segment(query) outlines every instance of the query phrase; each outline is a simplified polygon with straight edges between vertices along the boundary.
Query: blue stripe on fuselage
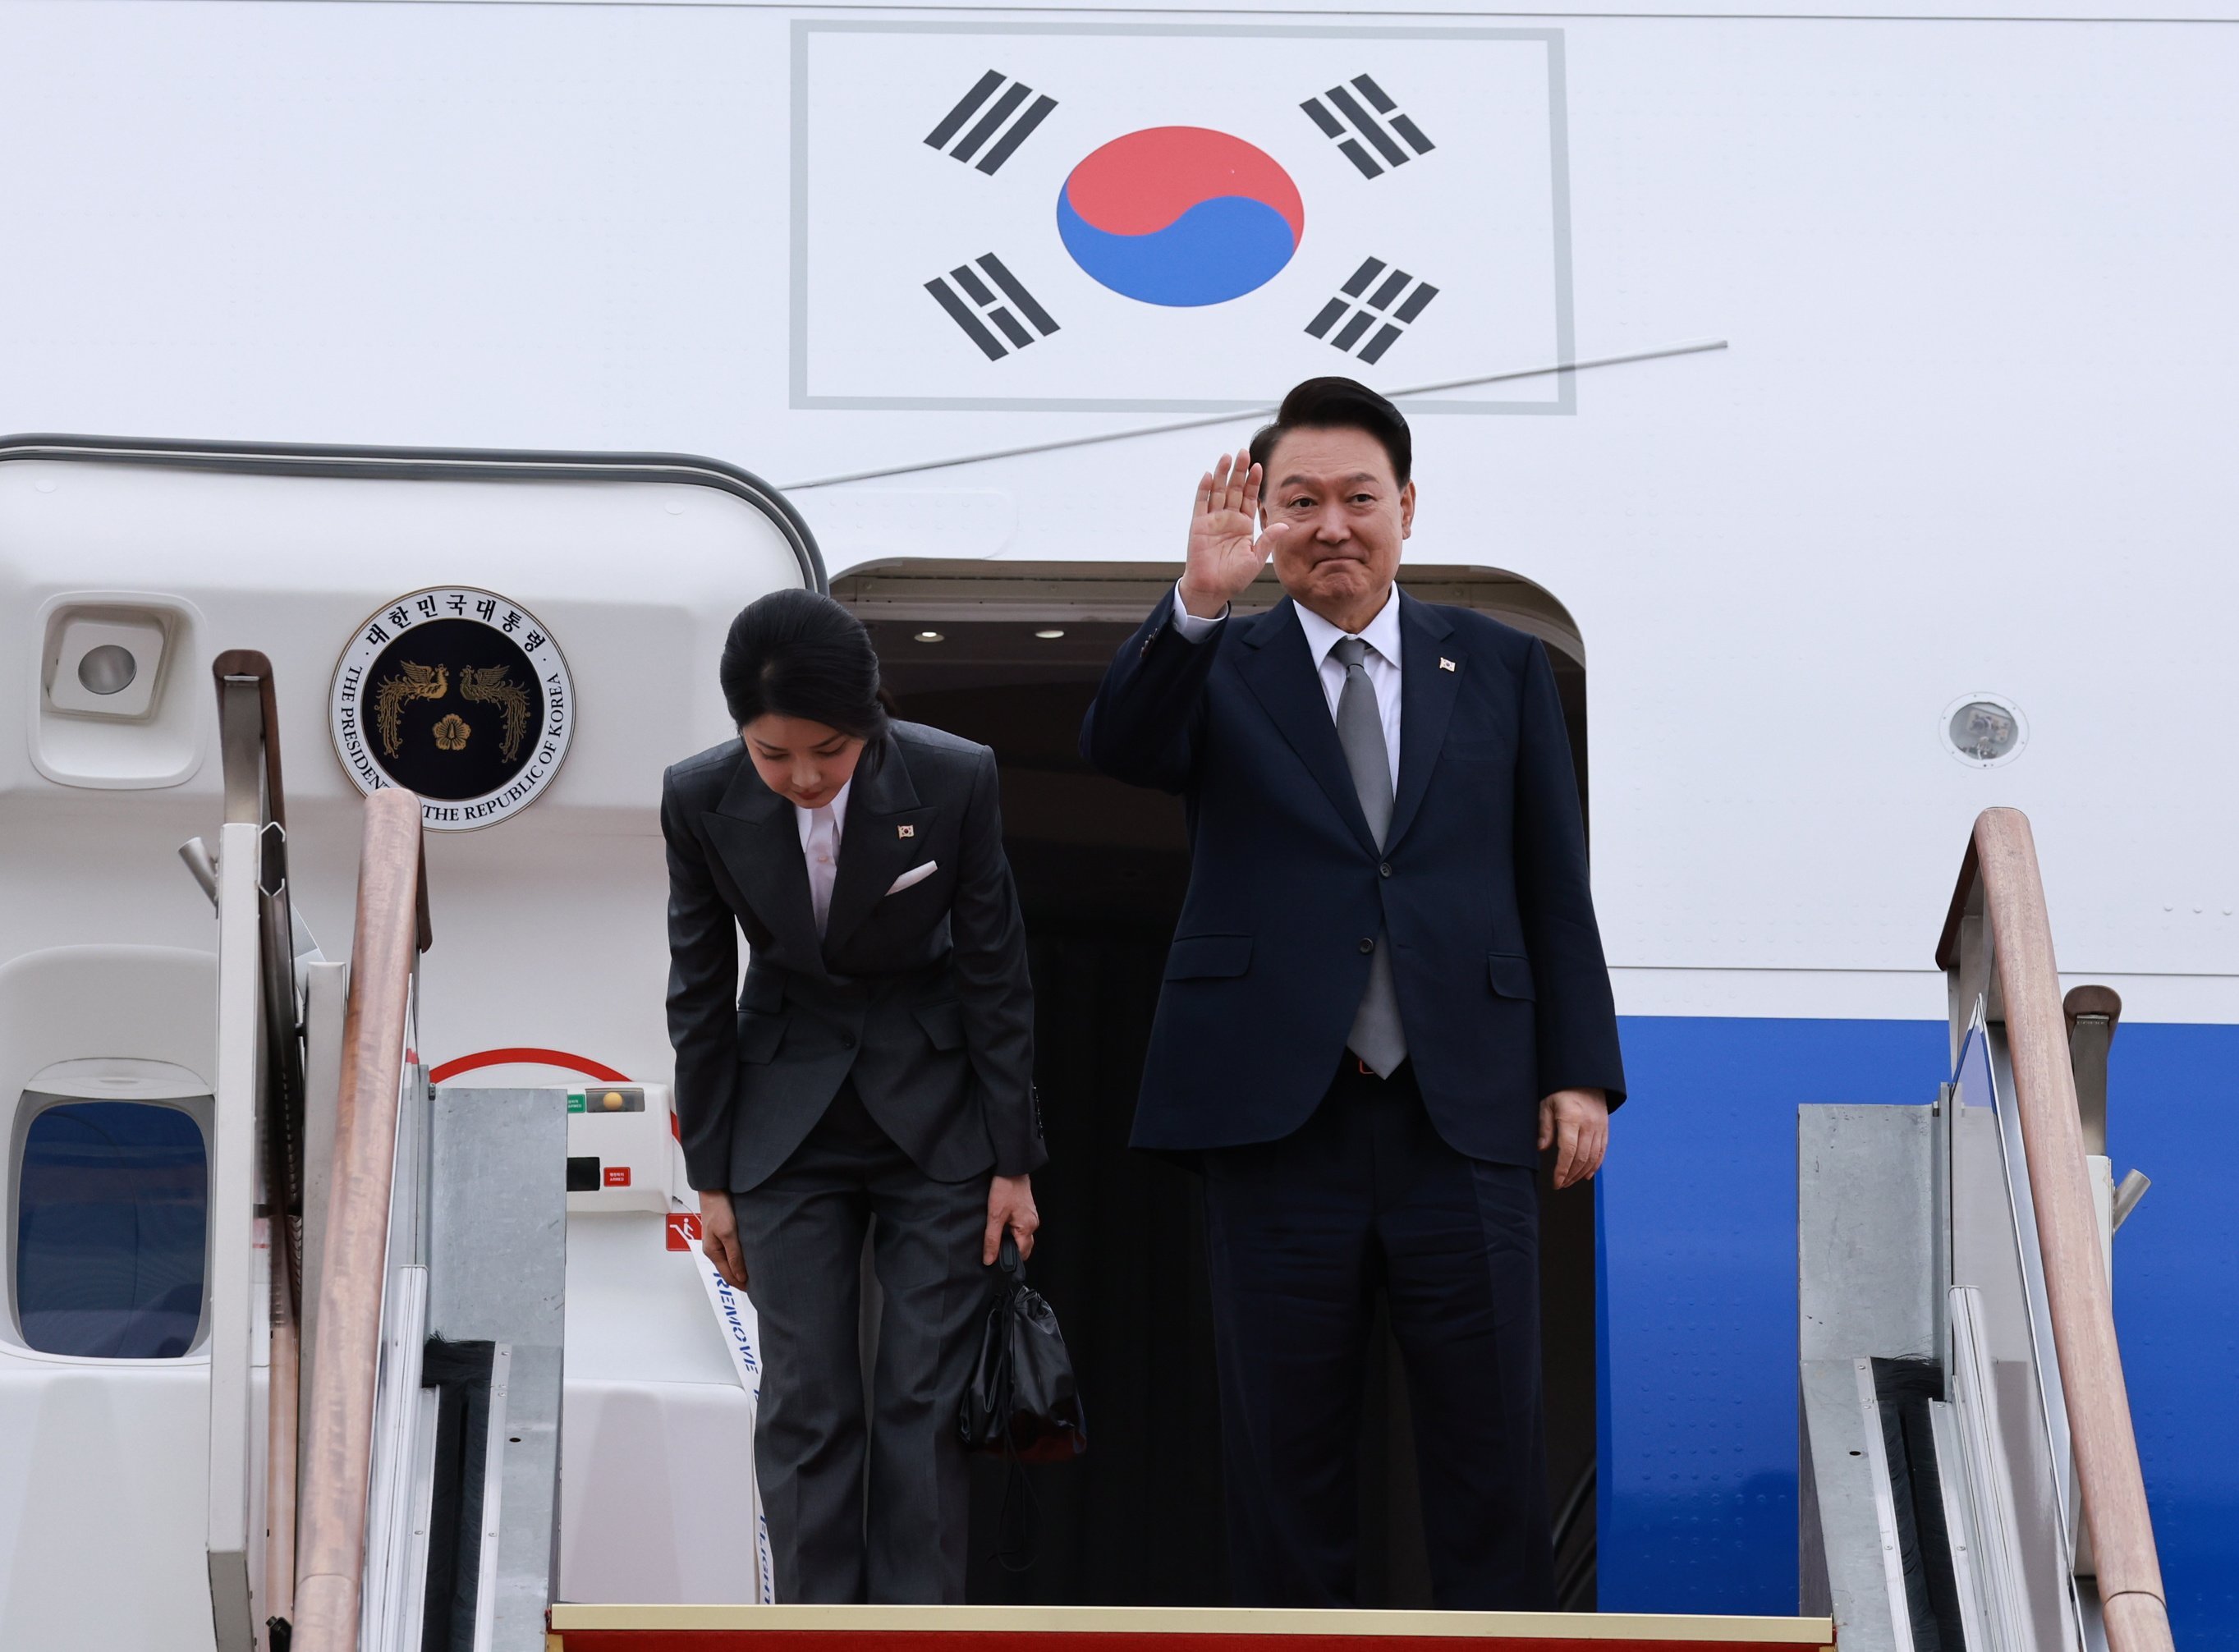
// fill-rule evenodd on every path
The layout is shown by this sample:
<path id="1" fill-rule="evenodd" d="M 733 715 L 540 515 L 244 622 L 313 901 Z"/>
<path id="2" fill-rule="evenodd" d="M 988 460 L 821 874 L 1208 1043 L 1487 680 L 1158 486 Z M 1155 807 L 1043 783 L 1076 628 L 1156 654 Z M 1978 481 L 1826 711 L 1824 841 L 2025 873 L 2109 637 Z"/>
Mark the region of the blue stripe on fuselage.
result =
<path id="1" fill-rule="evenodd" d="M 1602 1297 L 1599 1605 L 1605 1610 L 1785 1613 L 1796 1609 L 1797 1584 L 1795 1253 L 1795 1107 L 1807 1102 L 1928 1105 L 1947 1073 L 1948 1034 L 1940 1022 L 1627 1017 L 1622 1026 L 1632 1100 L 1618 1114 L 1599 1200 Z M 2124 1024 L 2110 1065 L 2109 1137 L 2117 1176 L 2136 1164 L 2156 1184 L 2117 1241 L 2116 1304 L 2125 1366 L 2177 1638 L 2189 1648 L 2239 1648 L 2239 1025 Z"/>

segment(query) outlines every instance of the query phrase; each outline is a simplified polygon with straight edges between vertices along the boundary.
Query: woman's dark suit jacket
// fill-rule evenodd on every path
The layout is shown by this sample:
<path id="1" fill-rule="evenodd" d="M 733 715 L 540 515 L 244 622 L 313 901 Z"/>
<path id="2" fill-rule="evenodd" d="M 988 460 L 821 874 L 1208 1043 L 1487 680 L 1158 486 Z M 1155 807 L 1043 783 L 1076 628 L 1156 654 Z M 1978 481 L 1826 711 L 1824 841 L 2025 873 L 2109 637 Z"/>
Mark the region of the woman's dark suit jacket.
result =
<path id="1" fill-rule="evenodd" d="M 1022 919 L 1002 843 L 996 763 L 989 748 L 924 726 L 899 722 L 865 750 L 849 794 L 825 935 L 819 943 L 794 806 L 764 785 L 736 739 L 673 766 L 665 773 L 661 815 L 670 877 L 668 1025 L 676 1055 L 675 1105 L 689 1181 L 696 1188 L 747 1191 L 773 1174 L 801 1143 L 848 1077 L 874 1119 L 933 1180 L 1028 1173 L 1046 1158 L 1032 1082 L 1032 1005 Z M 748 940 L 751 961 L 734 1010 L 739 930 Z M 887 892 L 898 876 L 930 860 L 938 869 L 907 889 Z"/>

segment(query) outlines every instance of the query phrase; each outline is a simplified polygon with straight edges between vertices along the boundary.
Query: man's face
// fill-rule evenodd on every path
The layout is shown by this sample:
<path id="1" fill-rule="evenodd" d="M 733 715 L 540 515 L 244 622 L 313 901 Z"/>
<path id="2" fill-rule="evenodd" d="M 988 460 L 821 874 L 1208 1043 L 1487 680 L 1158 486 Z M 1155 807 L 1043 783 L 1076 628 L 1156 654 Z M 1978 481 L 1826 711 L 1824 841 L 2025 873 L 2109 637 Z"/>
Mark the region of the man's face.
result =
<path id="1" fill-rule="evenodd" d="M 1339 624 L 1339 615 L 1354 615 L 1363 624 L 1379 610 L 1396 576 L 1403 541 L 1410 533 L 1415 501 L 1414 485 L 1397 483 L 1390 457 L 1380 441 L 1363 429 L 1295 428 L 1279 438 L 1266 467 L 1262 512 L 1266 524 L 1289 523 L 1292 531 L 1279 537 L 1272 560 L 1279 581 L 1295 600 Z"/>

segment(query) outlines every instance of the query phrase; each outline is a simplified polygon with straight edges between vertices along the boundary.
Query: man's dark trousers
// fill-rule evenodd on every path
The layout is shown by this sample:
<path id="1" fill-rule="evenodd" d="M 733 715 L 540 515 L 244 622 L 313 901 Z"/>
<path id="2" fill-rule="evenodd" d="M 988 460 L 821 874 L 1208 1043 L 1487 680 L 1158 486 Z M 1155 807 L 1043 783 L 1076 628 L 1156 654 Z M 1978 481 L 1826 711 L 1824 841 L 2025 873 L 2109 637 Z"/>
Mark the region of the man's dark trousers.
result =
<path id="1" fill-rule="evenodd" d="M 1381 1284 L 1406 1370 L 1434 1602 L 1440 1609 L 1552 1609 L 1554 1600 L 1540 1395 L 1537 1189 L 1531 1169 L 1470 1158 L 1447 1144 L 1430 1122 L 1409 1064 L 1380 1080 L 1348 1054 L 1328 1092 L 1304 1127 L 1279 1140 L 1203 1154 L 1234 1599 L 1242 1606 L 1356 1606 L 1358 1436 L 1374 1292 Z"/>

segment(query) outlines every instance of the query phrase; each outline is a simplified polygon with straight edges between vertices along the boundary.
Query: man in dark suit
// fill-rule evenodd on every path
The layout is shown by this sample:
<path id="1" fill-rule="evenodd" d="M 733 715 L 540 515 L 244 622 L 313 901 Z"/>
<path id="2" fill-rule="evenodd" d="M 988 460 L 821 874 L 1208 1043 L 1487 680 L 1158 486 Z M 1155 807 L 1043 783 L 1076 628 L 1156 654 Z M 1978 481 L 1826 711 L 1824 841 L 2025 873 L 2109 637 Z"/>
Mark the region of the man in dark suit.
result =
<path id="1" fill-rule="evenodd" d="M 1085 755 L 1106 773 L 1185 795 L 1193 863 L 1151 1038 L 1133 1144 L 1197 1161 L 1205 1175 L 1233 1586 L 1243 1605 L 1355 1605 L 1356 1438 L 1373 1291 L 1381 1284 L 1407 1370 L 1434 1596 L 1442 1609 L 1533 1609 L 1554 1605 L 1540 1411 L 1535 1164 L 1552 1145 L 1558 1187 L 1598 1170 L 1623 1081 L 1611 991 L 1591 904 L 1578 793 L 1551 668 L 1538 641 L 1476 612 L 1418 603 L 1392 583 L 1416 506 L 1408 428 L 1391 402 L 1349 379 L 1302 383 L 1244 454 L 1224 460 L 1199 482 L 1184 574 L 1112 664 L 1082 732 Z M 1265 614 L 1226 617 L 1271 554 L 1288 598 Z"/>

